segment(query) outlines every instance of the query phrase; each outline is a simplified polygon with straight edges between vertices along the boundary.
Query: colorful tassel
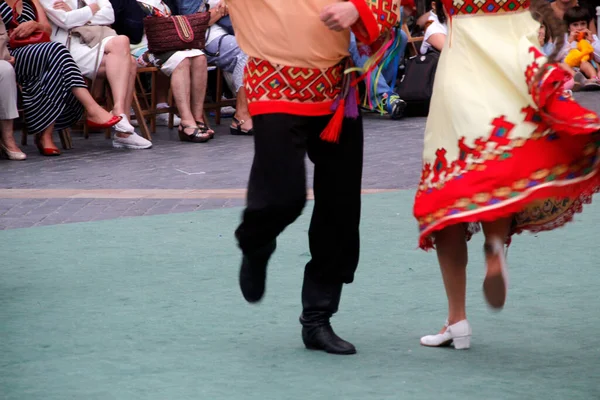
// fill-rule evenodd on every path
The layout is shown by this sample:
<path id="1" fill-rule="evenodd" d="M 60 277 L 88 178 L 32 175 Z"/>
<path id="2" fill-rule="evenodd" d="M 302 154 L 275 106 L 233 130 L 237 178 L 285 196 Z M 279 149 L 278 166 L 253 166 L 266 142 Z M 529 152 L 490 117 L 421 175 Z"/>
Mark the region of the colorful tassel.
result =
<path id="1" fill-rule="evenodd" d="M 359 114 L 358 105 L 358 94 L 355 87 L 351 86 L 348 91 L 347 98 L 346 96 L 346 101 L 344 113 L 344 117 L 354 119 L 358 118 Z"/>
<path id="2" fill-rule="evenodd" d="M 393 62 L 396 72 L 399 60 L 399 51 L 402 38 L 402 35 L 394 30 L 390 32 L 388 38 L 385 42 L 365 63 L 362 68 L 357 67 L 349 69 L 345 72 L 358 72 L 360 76 L 351 83 L 352 86 L 363 80 L 365 81 L 366 95 L 363 104 L 370 109 L 377 109 L 383 114 L 385 111 L 382 103 L 380 102 L 376 92 L 378 83 L 383 71 Z"/>
<path id="3" fill-rule="evenodd" d="M 322 140 L 333 143 L 338 143 L 339 141 L 341 131 L 344 118 L 345 102 L 346 102 L 344 98 L 342 98 L 337 105 L 337 108 L 331 119 L 326 127 L 320 136 Z"/>

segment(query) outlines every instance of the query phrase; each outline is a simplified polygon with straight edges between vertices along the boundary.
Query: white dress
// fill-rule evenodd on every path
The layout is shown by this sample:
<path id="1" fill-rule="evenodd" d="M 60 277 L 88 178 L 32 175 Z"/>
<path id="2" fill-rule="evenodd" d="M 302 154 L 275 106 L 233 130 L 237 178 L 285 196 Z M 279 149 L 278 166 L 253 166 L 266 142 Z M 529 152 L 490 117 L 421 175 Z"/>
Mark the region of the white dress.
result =
<path id="1" fill-rule="evenodd" d="M 160 66 L 161 73 L 162 72 L 168 76 L 170 76 L 180 63 L 187 58 L 191 58 L 204 55 L 204 52 L 198 49 L 191 49 L 189 50 L 177 51 Z M 140 43 L 131 46 L 131 53 L 136 60 L 139 66 L 144 67 L 149 66 L 144 58 L 144 53 L 148 52 L 148 43 L 146 34 L 145 33 Z M 138 3 L 142 3 L 155 8 L 165 15 L 169 16 L 172 14 L 170 9 L 162 0 L 138 0 Z"/>
<path id="2" fill-rule="evenodd" d="M 86 25 L 104 25 L 109 26 L 114 23 L 114 12 L 111 4 L 109 0 L 83 0 L 87 4 L 97 3 L 100 9 L 96 14 L 93 14 L 89 6 L 77 8 L 78 0 L 62 0 L 73 9 L 68 12 L 61 10 L 57 10 L 53 8 L 55 0 L 39 0 L 44 9 L 52 25 L 52 31 L 51 40 L 67 45 L 69 30 Z M 92 48 L 81 42 L 77 35 L 73 35 L 70 44 L 69 48 L 71 55 L 83 74 L 86 78 L 93 79 L 102 60 L 106 43 L 114 37 L 105 38 L 101 43 Z"/>
<path id="3" fill-rule="evenodd" d="M 444 0 L 446 15 L 450 16 L 448 36 L 439 59 L 425 132 L 422 175 L 415 198 L 414 213 L 420 229 L 419 246 L 425 250 L 434 247 L 435 233 L 451 225 L 464 224 L 472 234 L 476 231 L 476 223 L 513 216 L 511 235 L 525 231 L 536 232 L 554 229 L 571 220 L 600 188 L 600 116 L 583 108 L 562 92 L 562 85 L 570 76 L 555 65 L 544 70 L 542 81 L 535 83 L 535 75 L 546 60 L 539 47 L 538 36 L 539 25 L 528 10 L 529 0 L 494 0 L 475 2 L 468 0 Z"/>

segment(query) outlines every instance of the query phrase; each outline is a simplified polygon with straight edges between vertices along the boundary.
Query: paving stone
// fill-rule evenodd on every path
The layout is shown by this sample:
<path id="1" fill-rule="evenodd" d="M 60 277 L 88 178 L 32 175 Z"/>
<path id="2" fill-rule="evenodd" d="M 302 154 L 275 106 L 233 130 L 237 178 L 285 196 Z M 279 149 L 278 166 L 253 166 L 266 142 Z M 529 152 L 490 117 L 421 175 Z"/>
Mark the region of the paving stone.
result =
<path id="1" fill-rule="evenodd" d="M 42 157 L 36 150 L 30 137 L 29 145 L 21 147 L 29 156 L 26 162 L 0 161 L 0 188 L 31 189 L 246 189 L 253 156 L 253 138 L 228 135 L 229 120 L 225 118 L 220 126 L 215 126 L 216 138 L 206 144 L 179 143 L 175 130 L 159 127 L 153 137 L 153 149 L 138 151 L 112 149 L 111 141 L 104 139 L 103 133 L 95 134 L 85 140 L 80 133 L 73 133 L 73 149 L 66 151 L 59 157 Z M 246 199 L 237 197 L 228 199 L 166 199 L 66 198 L 34 199 L 0 199 L 0 229 L 6 229 L 147 215 L 185 212 L 226 207 L 242 207 Z M 407 118 L 395 121 L 367 113 L 364 117 L 365 139 L 363 177 L 363 189 L 414 189 L 418 183 L 421 171 L 422 141 L 426 118 Z M 600 113 L 600 95 L 596 92 L 575 94 L 582 105 Z M 307 159 L 307 185 L 312 187 L 313 171 L 312 164 Z"/>

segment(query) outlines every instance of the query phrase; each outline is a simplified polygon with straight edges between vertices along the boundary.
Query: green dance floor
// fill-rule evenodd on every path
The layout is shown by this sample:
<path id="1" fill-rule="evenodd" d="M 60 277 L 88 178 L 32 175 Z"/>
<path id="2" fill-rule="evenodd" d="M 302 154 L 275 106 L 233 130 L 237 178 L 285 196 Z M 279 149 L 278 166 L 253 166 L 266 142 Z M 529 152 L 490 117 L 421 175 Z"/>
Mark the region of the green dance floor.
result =
<path id="1" fill-rule="evenodd" d="M 600 207 L 592 205 L 569 226 L 546 234 L 516 236 L 509 253 L 511 285 L 505 310 L 497 314 L 488 310 L 482 296 L 483 263 L 481 234 L 472 241 L 467 305 L 474 335 L 470 351 L 419 347 L 419 336 L 438 331 L 446 316 L 445 296 L 435 255 L 417 250 L 416 224 L 411 215 L 413 193 L 408 191 L 364 196 L 361 263 L 355 283 L 345 288 L 340 311 L 333 320 L 338 333 L 358 346 L 357 356 L 336 356 L 305 350 L 300 340 L 299 309 L 301 279 L 307 255 L 308 212 L 283 234 L 271 264 L 266 297 L 261 305 L 247 305 L 238 290 L 237 275 L 240 256 L 232 235 L 241 214 L 237 208 L 5 231 L 0 232 L 2 268 L 0 282 L 0 399 L 29 400 L 103 399 L 178 400 L 190 399 L 225 400 L 367 399 L 422 400 L 458 399 L 462 400 L 597 399 L 600 394 L 600 346 L 595 335 L 600 334 L 599 255 Z"/>

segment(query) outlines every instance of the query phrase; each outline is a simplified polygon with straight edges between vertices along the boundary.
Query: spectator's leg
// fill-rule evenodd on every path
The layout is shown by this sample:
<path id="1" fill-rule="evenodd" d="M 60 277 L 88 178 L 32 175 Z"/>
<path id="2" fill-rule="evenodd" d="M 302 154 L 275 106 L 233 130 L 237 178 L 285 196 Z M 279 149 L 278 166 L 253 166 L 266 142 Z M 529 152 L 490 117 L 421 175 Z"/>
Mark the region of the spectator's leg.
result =
<path id="1" fill-rule="evenodd" d="M 171 78 L 171 86 L 173 94 L 181 119 L 181 124 L 187 126 L 195 126 L 196 124 L 193 113 L 192 112 L 190 99 L 192 90 L 191 73 L 190 69 L 191 63 L 191 59 L 187 58 L 182 61 L 179 64 L 173 71 Z"/>
<path id="2" fill-rule="evenodd" d="M 58 150 L 58 147 L 54 144 L 52 136 L 54 129 L 54 123 L 52 123 L 52 124 L 45 128 L 41 133 L 37 134 L 36 143 L 38 140 L 42 148 L 47 149 L 53 149 Z"/>
<path id="3" fill-rule="evenodd" d="M 117 36 L 110 39 L 106 44 L 104 50 L 104 54 L 99 71 L 99 76 L 106 76 L 110 85 L 114 103 L 113 110 L 113 114 L 117 116 L 122 114 L 129 115 L 131 107 L 131 98 L 135 81 L 135 65 L 130 54 L 130 46 L 129 39 L 125 36 Z"/>
<path id="4" fill-rule="evenodd" d="M 157 104 L 159 105 L 164 104 L 168 104 L 168 93 L 170 84 L 169 79 L 166 75 L 162 74 L 158 74 L 156 81 L 156 89 L 155 87 L 156 92 Z"/>
<path id="5" fill-rule="evenodd" d="M 355 35 L 351 33 L 351 40 L 349 50 L 352 59 L 354 64 L 358 67 L 362 68 L 370 56 L 366 54 L 362 54 L 359 50 Z M 377 86 L 375 91 L 379 102 L 383 102 L 385 97 L 391 92 L 391 90 L 383 76 L 382 76 L 377 83 Z"/>
<path id="6" fill-rule="evenodd" d="M 3 93 L 0 97 L 0 118 L 1 140 L 0 144 L 4 146 L 6 150 L 19 153 L 21 152 L 14 139 L 13 132 L 13 120 L 19 117 L 17 106 L 17 95 L 16 76 L 13 68 L 7 61 L 0 61 L 0 93 Z"/>
<path id="7" fill-rule="evenodd" d="M 378 86 L 378 95 L 381 96 L 382 90 L 388 90 L 385 102 L 386 109 L 392 118 L 398 118 L 402 116 L 405 108 L 406 108 L 406 104 L 398 95 L 395 90 L 398 69 L 400 62 L 403 58 L 408 40 L 406 33 L 399 29 L 400 38 L 397 55 L 394 61 L 389 64 L 383 71 Z"/>
<path id="8" fill-rule="evenodd" d="M 191 105 L 192 113 L 196 122 L 203 122 L 208 128 L 208 122 L 204 120 L 204 103 L 207 89 L 208 69 L 207 58 L 203 55 L 201 56 L 193 57 L 191 60 L 191 82 L 192 86 L 191 101 Z M 214 132 L 212 129 L 208 129 L 208 133 L 213 136 Z"/>
<path id="9" fill-rule="evenodd" d="M 593 65 L 589 62 L 585 61 L 581 62 L 580 69 L 583 74 L 589 79 L 592 79 L 597 77 L 597 72 Z"/>
<path id="10" fill-rule="evenodd" d="M 248 108 L 246 93 L 244 87 L 243 80 L 244 70 L 247 60 L 247 55 L 243 53 L 233 35 L 227 35 L 222 38 L 219 49 L 219 39 L 215 39 L 208 44 L 206 48 L 209 52 L 214 53 L 219 52 L 219 57 L 209 57 L 209 62 L 213 63 L 223 70 L 232 73 L 236 98 L 236 111 L 231 128 L 238 129 L 236 121 L 243 122 L 238 128 L 246 132 L 253 128 L 251 117 Z"/>

